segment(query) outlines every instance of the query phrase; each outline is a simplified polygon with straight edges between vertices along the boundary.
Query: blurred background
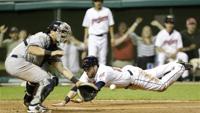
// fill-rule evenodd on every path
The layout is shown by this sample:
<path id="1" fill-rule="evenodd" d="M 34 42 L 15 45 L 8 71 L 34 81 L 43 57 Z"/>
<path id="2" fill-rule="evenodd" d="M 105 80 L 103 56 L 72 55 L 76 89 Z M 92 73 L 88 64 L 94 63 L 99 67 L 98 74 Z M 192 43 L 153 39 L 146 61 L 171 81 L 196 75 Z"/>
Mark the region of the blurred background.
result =
<path id="1" fill-rule="evenodd" d="M 66 22 L 70 24 L 75 38 L 80 41 L 83 41 L 84 33 L 84 29 L 82 26 L 84 16 L 87 9 L 93 6 L 91 0 L 0 0 L 0 22 L 1 30 L 7 28 L 7 31 L 4 32 L 3 40 L 10 38 L 10 32 L 19 32 L 23 30 L 27 33 L 23 36 L 26 38 L 30 35 L 40 31 L 45 31 L 46 27 L 54 20 L 61 20 Z M 174 15 L 175 19 L 175 29 L 180 32 L 186 29 L 186 20 L 191 17 L 196 19 L 197 23 L 197 29 L 199 29 L 200 13 L 200 0 L 104 0 L 104 6 L 109 7 L 113 14 L 115 23 L 114 28 L 117 34 L 119 23 L 124 21 L 129 27 L 135 21 L 137 17 L 143 18 L 143 20 L 134 33 L 141 34 L 143 26 L 148 25 L 154 20 L 159 21 L 164 27 L 164 19 L 168 14 Z M 0 84 L 8 83 L 21 84 L 20 80 L 7 76 L 4 66 L 4 62 L 7 54 L 7 50 L 5 46 L 0 47 Z M 190 72 L 190 77 L 185 81 L 199 81 L 200 73 L 198 65 L 194 71 Z M 109 44 L 108 48 L 110 52 L 108 52 L 107 64 L 112 66 L 113 59 L 112 50 Z M 159 31 L 156 27 L 152 27 L 154 37 Z M 66 80 L 62 78 L 61 82 L 65 82 Z M 81 59 L 81 54 L 79 54 L 79 59 Z M 136 61 L 136 57 L 132 59 Z M 76 76 L 80 76 L 79 72 Z M 13 28 L 15 26 L 17 30 Z M 137 65 L 134 62 L 133 65 Z M 4 24 L 4 28 L 2 27 Z M 196 58 L 199 59 L 199 57 Z"/>

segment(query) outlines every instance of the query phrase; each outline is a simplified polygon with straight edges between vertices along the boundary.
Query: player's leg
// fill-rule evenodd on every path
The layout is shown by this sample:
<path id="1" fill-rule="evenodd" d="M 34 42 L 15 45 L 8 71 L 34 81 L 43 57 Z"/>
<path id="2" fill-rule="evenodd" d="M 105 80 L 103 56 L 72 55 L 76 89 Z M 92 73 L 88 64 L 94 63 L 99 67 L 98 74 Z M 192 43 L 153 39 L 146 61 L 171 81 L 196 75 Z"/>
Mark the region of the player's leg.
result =
<path id="1" fill-rule="evenodd" d="M 166 58 L 166 54 L 161 52 L 157 54 L 157 59 L 156 57 L 157 62 L 156 60 L 158 66 L 165 64 Z"/>
<path id="2" fill-rule="evenodd" d="M 38 81 L 39 86 L 38 87 L 35 93 L 34 97 L 30 103 L 28 108 L 31 112 L 38 108 L 40 108 L 39 111 L 46 111 L 47 109 L 41 105 L 46 98 L 50 93 L 50 91 L 51 93 L 56 85 L 57 87 L 58 82 L 58 78 L 53 76 L 49 73 L 46 72 L 46 71 L 35 68 L 34 70 L 36 70 L 38 74 L 40 72 L 39 76 L 40 75 L 46 75 L 49 77 L 44 77 L 42 80 Z"/>
<path id="3" fill-rule="evenodd" d="M 39 106 L 53 89 L 55 85 L 56 86 L 58 80 L 54 78 L 53 78 L 45 71 L 39 67 L 31 63 L 24 60 L 25 59 L 15 58 L 9 58 L 8 60 L 7 58 L 5 64 L 7 72 L 11 74 L 13 76 L 21 79 L 27 81 L 34 83 L 38 83 L 39 85 L 35 95 L 29 106 L 29 109 L 32 113 L 32 111 L 36 111 L 43 110 L 43 107 Z M 11 70 L 10 67 L 13 67 Z M 40 109 L 35 109 L 38 108 Z"/>
<path id="4" fill-rule="evenodd" d="M 108 47 L 107 46 L 108 42 L 107 39 L 107 35 L 104 36 L 104 39 L 101 40 L 101 43 L 98 44 L 98 45 L 99 50 L 98 48 L 99 55 L 99 63 L 104 64 L 106 64 L 107 52 Z"/>
<path id="5" fill-rule="evenodd" d="M 132 82 L 133 86 L 138 87 L 142 89 L 148 90 L 159 91 L 163 91 L 174 82 L 182 75 L 185 69 L 183 65 L 178 63 L 173 63 L 172 65 L 171 63 L 172 70 L 163 77 L 161 78 L 163 79 L 159 79 L 156 77 L 151 75 L 151 73 L 147 73 L 147 72 L 139 68 L 131 67 L 128 69 L 134 73 L 132 77 Z"/>
<path id="6" fill-rule="evenodd" d="M 159 78 L 163 77 L 163 76 L 171 71 L 174 67 L 171 65 L 175 64 L 172 62 L 170 63 L 166 63 L 168 64 L 158 66 L 152 69 L 144 70 L 146 73 L 151 74 L 151 75 L 156 77 Z"/>
<path id="7" fill-rule="evenodd" d="M 27 108 L 28 107 L 34 96 L 36 91 L 37 91 L 37 89 L 39 85 L 38 83 L 26 82 L 26 92 L 24 98 L 24 104 Z"/>
<path id="8" fill-rule="evenodd" d="M 185 62 L 188 62 L 188 55 L 186 53 L 182 52 L 178 52 L 177 55 L 177 60 L 179 60 L 179 59 Z M 185 70 L 181 77 L 184 78 L 185 78 L 189 76 L 189 71 L 187 70 Z"/>
<path id="9" fill-rule="evenodd" d="M 96 36 L 92 35 L 89 35 L 88 42 L 88 56 L 96 56 L 97 58 L 97 50 L 98 52 L 97 47 L 97 43 Z"/>

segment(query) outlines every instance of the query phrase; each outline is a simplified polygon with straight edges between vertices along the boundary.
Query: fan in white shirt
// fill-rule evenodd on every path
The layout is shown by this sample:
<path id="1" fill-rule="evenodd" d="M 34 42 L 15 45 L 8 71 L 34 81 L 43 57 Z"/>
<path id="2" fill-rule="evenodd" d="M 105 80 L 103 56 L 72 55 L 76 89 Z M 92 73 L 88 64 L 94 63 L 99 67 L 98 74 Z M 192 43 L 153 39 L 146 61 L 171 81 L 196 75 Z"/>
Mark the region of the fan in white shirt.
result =
<path id="1" fill-rule="evenodd" d="M 175 30 L 174 29 L 174 17 L 172 15 L 168 15 L 165 20 L 165 29 L 161 30 L 158 34 L 156 38 L 155 47 L 156 45 L 157 57 L 157 61 L 158 65 L 162 65 L 166 63 L 167 62 L 175 61 L 179 60 L 183 60 L 184 62 L 188 62 L 188 58 L 187 54 L 179 51 L 183 46 L 182 42 L 182 38 L 179 32 Z M 182 76 L 182 78 L 184 78 L 188 76 L 189 74 L 187 70 Z"/>

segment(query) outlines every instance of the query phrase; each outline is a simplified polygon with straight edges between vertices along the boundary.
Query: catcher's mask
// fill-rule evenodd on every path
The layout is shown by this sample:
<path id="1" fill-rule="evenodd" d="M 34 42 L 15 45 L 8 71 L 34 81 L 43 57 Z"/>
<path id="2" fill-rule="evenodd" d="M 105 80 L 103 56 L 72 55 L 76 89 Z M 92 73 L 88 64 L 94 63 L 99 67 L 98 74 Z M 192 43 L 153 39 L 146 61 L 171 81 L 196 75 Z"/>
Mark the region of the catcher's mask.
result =
<path id="1" fill-rule="evenodd" d="M 82 63 L 82 67 L 85 71 L 89 69 L 91 67 L 96 65 L 99 66 L 98 58 L 94 56 L 89 56 L 84 58 Z"/>
<path id="2" fill-rule="evenodd" d="M 49 25 L 47 29 L 50 31 L 52 30 L 56 32 L 57 32 L 57 36 L 56 41 L 59 43 L 64 43 L 65 40 L 71 36 L 72 30 L 71 32 L 71 27 L 65 22 L 59 21 L 55 21 Z"/>

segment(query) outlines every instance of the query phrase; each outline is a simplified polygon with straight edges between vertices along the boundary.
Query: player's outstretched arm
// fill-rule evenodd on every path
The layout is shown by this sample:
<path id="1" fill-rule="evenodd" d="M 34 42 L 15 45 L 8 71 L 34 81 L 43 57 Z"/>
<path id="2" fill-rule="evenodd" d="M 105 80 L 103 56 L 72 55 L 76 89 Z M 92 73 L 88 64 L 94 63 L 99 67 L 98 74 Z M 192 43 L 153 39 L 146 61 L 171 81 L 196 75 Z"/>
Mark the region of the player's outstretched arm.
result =
<path id="1" fill-rule="evenodd" d="M 58 103 L 54 104 L 51 105 L 53 106 L 60 107 L 64 106 L 71 101 L 74 102 L 79 103 L 84 102 L 80 100 L 78 101 L 72 99 L 77 95 L 77 88 L 75 85 L 68 93 L 64 100 Z"/>
<path id="2" fill-rule="evenodd" d="M 47 50 L 44 49 L 38 46 L 32 45 L 30 45 L 27 50 L 28 53 L 33 55 L 40 56 L 60 56 L 60 57 L 64 55 L 64 51 L 60 50 L 51 51 Z"/>
<path id="3" fill-rule="evenodd" d="M 68 68 L 64 68 L 64 67 L 61 62 L 55 62 L 51 64 L 58 70 L 59 74 L 60 73 L 66 77 L 68 79 L 74 83 L 75 83 L 76 86 L 78 86 L 82 83 L 77 79 L 76 80 L 76 76 L 75 78 L 72 73 Z"/>

